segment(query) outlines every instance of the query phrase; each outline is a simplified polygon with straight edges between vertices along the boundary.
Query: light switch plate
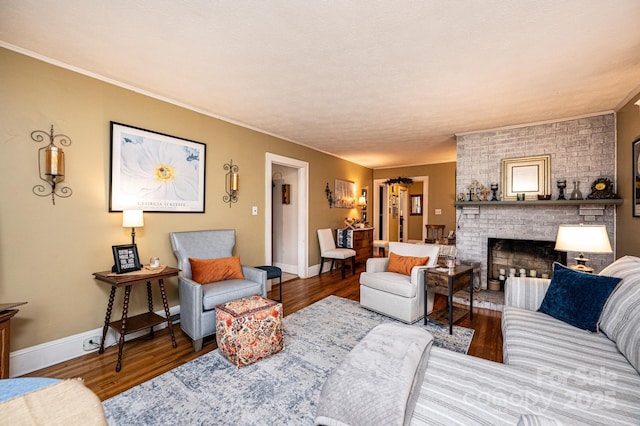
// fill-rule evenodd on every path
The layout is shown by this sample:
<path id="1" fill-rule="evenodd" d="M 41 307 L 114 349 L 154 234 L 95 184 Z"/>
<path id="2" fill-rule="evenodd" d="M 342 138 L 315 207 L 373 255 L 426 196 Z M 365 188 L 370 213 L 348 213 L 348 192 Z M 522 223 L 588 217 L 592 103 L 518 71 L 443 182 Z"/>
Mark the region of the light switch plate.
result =
<path id="1" fill-rule="evenodd" d="M 252 215 L 258 215 L 258 207 L 256 206 L 252 206 Z"/>
<path id="2" fill-rule="evenodd" d="M 435 209 L 435 215 L 440 215 L 442 214 L 442 210 L 440 209 Z"/>

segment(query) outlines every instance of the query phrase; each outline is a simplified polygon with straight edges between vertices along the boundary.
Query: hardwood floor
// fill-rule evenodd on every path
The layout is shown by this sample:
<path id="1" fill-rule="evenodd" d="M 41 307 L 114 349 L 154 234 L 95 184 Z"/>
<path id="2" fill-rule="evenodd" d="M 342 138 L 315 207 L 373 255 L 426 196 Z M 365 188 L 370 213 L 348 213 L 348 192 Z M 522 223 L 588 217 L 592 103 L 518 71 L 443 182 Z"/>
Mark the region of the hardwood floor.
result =
<path id="1" fill-rule="evenodd" d="M 154 339 L 142 338 L 125 343 L 121 372 L 116 373 L 117 346 L 108 347 L 103 354 L 93 353 L 77 358 L 25 375 L 24 377 L 83 378 L 86 385 L 96 393 L 101 400 L 107 399 L 156 376 L 209 352 L 216 349 L 215 338 L 205 340 L 202 352 L 194 353 L 191 341 L 176 324 L 174 328 L 178 348 L 172 349 L 167 329 L 156 332 Z M 297 279 L 283 283 L 283 307 L 285 316 L 301 309 L 332 294 L 354 300 L 359 300 L 359 274 L 364 268 L 360 265 L 355 275 L 350 274 L 342 281 L 339 269 L 323 273 L 322 277 L 314 277 L 306 279 Z M 469 320 L 468 315 L 456 324 L 476 330 L 468 354 L 498 362 L 502 362 L 502 338 L 500 326 L 500 313 L 486 310 L 474 310 L 474 320 Z M 435 309 L 446 306 L 446 299 L 436 296 Z M 277 283 L 268 296 L 277 297 L 279 291 Z"/>

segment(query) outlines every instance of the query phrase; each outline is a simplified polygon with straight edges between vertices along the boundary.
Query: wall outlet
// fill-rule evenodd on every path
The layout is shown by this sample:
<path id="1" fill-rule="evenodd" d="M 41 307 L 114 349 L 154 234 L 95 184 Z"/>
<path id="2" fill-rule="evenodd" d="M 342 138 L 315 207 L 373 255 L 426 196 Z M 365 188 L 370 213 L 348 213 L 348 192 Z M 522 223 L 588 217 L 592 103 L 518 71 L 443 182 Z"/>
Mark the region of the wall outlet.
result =
<path id="1" fill-rule="evenodd" d="M 94 336 L 83 340 L 83 350 L 88 351 L 94 350 L 99 348 L 100 347 L 100 343 L 101 337 L 99 336 Z"/>
<path id="2" fill-rule="evenodd" d="M 258 215 L 258 207 L 256 206 L 252 206 L 252 215 Z"/>
<path id="3" fill-rule="evenodd" d="M 435 209 L 435 215 L 440 215 L 442 214 L 442 210 L 440 209 Z"/>

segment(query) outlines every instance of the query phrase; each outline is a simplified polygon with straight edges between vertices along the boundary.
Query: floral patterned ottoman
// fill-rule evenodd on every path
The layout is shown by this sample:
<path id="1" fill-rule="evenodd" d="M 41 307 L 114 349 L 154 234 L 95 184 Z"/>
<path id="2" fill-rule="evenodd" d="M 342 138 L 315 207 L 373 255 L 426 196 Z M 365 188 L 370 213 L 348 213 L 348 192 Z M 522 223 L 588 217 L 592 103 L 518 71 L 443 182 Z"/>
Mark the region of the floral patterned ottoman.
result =
<path id="1" fill-rule="evenodd" d="M 282 321 L 283 312 L 281 303 L 256 295 L 235 300 L 216 306 L 216 339 L 219 350 L 230 361 L 239 368 L 253 363 L 278 352 L 284 349 Z"/>

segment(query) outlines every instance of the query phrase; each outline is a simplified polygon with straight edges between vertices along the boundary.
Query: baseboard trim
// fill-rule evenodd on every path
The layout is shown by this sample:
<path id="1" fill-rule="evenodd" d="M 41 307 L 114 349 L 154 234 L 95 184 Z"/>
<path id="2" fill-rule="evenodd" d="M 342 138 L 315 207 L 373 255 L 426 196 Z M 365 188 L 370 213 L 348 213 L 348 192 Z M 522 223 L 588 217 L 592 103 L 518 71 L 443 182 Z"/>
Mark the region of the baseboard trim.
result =
<path id="1" fill-rule="evenodd" d="M 15 351 L 10 353 L 10 377 L 18 377 L 31 372 L 97 351 L 99 349 L 83 350 L 83 341 L 89 338 L 102 335 L 102 327 L 96 329 Z M 109 327 L 105 341 L 105 347 L 109 347 L 117 344 L 119 333 Z M 129 334 L 125 337 L 125 342 L 142 336 L 148 333 L 145 329 L 137 332 Z M 169 308 L 171 317 L 179 316 L 180 310 L 180 305 Z M 168 327 L 165 322 L 154 327 L 154 330 L 158 330 Z M 164 310 L 160 310 L 155 313 L 164 317 Z M 179 321 L 173 321 L 174 325 L 180 322 Z"/>

